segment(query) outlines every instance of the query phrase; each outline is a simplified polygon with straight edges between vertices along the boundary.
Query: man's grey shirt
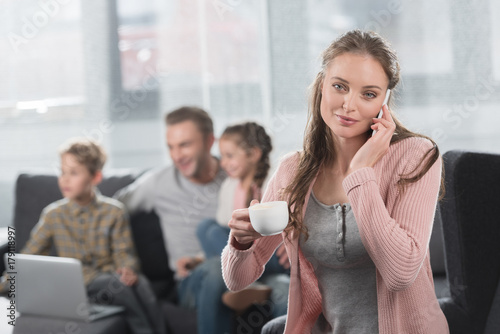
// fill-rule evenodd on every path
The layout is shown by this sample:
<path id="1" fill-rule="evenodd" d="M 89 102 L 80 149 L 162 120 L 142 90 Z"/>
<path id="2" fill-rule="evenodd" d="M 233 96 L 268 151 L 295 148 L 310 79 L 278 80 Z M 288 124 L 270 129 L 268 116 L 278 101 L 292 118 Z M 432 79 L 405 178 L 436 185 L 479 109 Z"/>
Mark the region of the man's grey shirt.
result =
<path id="1" fill-rule="evenodd" d="M 221 185 L 226 176 L 225 172 L 219 167 L 215 178 L 211 182 L 204 184 L 193 183 L 182 175 L 173 165 L 150 171 L 125 188 L 120 191 L 114 196 L 125 205 L 131 215 L 139 211 L 149 212 L 154 210 L 159 217 L 166 249 L 169 257 L 169 264 L 172 270 L 176 273 L 176 264 L 178 259 L 184 256 L 194 256 L 202 254 L 202 249 L 196 235 L 197 226 L 203 220 L 209 218 L 215 218 L 218 201 L 218 193 Z"/>

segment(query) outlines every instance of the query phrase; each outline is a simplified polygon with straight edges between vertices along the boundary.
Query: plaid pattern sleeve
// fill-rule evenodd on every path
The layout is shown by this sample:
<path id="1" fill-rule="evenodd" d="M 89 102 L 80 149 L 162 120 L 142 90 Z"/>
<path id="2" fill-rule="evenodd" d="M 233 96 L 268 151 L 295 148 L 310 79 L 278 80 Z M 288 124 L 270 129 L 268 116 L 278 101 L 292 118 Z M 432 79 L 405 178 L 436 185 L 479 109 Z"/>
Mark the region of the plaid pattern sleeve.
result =
<path id="1" fill-rule="evenodd" d="M 52 244 L 52 238 L 51 219 L 50 206 L 44 209 L 38 222 L 33 229 L 31 233 L 30 238 L 26 244 L 21 251 L 21 253 L 29 254 L 33 254 L 48 255 Z M 0 293 L 4 293 L 8 291 L 8 287 L 7 281 L 8 277 L 6 273 L 0 278 Z"/>
<path id="2" fill-rule="evenodd" d="M 51 210 L 51 205 L 43 210 L 39 222 L 35 226 L 30 234 L 30 238 L 25 245 L 20 253 L 29 254 L 48 255 L 52 244 L 52 225 L 54 221 L 54 211 Z"/>

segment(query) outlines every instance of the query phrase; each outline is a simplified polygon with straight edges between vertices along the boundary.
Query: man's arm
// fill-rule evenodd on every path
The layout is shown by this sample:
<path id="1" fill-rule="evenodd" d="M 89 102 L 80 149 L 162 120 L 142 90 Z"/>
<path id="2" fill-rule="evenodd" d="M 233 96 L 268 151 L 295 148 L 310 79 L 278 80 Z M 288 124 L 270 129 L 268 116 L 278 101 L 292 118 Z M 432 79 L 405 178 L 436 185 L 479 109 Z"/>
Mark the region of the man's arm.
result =
<path id="1" fill-rule="evenodd" d="M 131 184 L 118 191 L 113 197 L 123 203 L 130 215 L 132 215 L 139 211 L 144 211 L 149 212 L 153 210 L 154 206 L 155 188 L 156 190 L 158 174 L 160 170 L 151 171 L 144 174 Z"/>

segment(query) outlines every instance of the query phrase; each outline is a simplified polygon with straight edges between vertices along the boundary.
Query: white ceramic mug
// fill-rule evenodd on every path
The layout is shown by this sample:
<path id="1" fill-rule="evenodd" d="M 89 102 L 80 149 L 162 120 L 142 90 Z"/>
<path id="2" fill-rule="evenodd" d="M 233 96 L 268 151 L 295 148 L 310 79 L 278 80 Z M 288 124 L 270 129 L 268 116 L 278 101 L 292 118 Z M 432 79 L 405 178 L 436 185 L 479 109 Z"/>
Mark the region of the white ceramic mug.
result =
<path id="1" fill-rule="evenodd" d="M 289 217 L 288 212 L 288 203 L 285 201 L 276 201 L 261 203 L 249 207 L 249 211 L 250 221 L 254 229 L 263 236 L 268 236 L 278 234 L 282 232 L 288 224 Z"/>

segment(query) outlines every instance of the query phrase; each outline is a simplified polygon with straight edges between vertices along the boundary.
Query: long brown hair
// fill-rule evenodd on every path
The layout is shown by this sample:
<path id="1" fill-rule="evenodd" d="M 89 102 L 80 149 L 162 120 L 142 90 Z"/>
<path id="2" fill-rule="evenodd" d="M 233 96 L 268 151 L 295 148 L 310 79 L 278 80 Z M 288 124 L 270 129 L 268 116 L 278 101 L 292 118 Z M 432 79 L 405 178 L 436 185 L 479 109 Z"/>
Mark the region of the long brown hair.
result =
<path id="1" fill-rule="evenodd" d="M 246 122 L 239 124 L 233 125 L 226 128 L 221 136 L 221 139 L 229 139 L 234 141 L 238 147 L 242 148 L 249 155 L 252 148 L 259 148 L 261 151 L 261 157 L 257 163 L 256 170 L 251 187 L 250 187 L 247 195 L 246 204 L 249 207 L 251 200 L 257 197 L 256 199 L 261 200 L 262 193 L 261 189 L 270 169 L 270 153 L 272 150 L 272 141 L 270 137 L 262 126 L 254 122 Z M 252 186 L 256 187 L 259 194 L 255 194 Z"/>
<path id="2" fill-rule="evenodd" d="M 284 190 L 282 194 L 289 201 L 290 223 L 286 230 L 287 234 L 292 231 L 308 235 L 307 230 L 302 221 L 305 199 L 307 193 L 312 182 L 316 176 L 321 166 L 330 164 L 334 162 L 336 155 L 334 147 L 334 138 L 329 128 L 322 119 L 320 109 L 322 94 L 321 89 L 327 68 L 334 58 L 346 53 L 358 54 L 371 56 L 381 64 L 389 81 L 388 88 L 394 90 L 400 79 L 400 66 L 395 52 L 391 49 L 390 44 L 374 32 L 364 32 L 357 29 L 346 33 L 334 41 L 322 54 L 322 68 L 309 88 L 309 110 L 303 145 L 303 151 L 301 155 L 296 173 L 293 180 Z M 391 111 L 392 117 L 396 125 L 396 129 L 390 143 L 391 145 L 409 137 L 421 137 L 430 140 L 434 145 L 425 155 L 418 166 L 412 171 L 405 175 L 401 175 L 397 185 L 403 192 L 406 186 L 421 179 L 439 157 L 439 150 L 435 142 L 429 137 L 407 130 Z M 441 190 L 444 191 L 443 180 L 441 180 Z M 387 104 L 391 105 L 391 98 Z"/>

